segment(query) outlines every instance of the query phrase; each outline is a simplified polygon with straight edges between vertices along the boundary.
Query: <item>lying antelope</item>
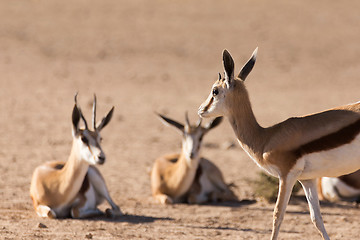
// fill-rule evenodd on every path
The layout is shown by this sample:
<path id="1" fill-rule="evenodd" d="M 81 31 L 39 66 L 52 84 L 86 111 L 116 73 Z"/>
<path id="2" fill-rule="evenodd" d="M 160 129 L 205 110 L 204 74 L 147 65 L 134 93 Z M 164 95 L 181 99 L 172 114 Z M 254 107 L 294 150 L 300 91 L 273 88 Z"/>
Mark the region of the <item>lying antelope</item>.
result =
<path id="1" fill-rule="evenodd" d="M 360 168 L 360 102 L 336 108 L 315 114 L 302 117 L 292 118 L 268 128 L 264 128 L 259 125 L 253 113 L 244 81 L 254 66 L 256 60 L 257 48 L 251 57 L 241 70 L 238 77 L 234 77 L 234 62 L 230 54 L 226 49 L 223 53 L 224 77 L 220 77 L 213 85 L 209 97 L 199 108 L 198 114 L 205 118 L 210 117 L 227 116 L 241 146 L 255 163 L 270 174 L 279 178 L 279 192 L 274 211 L 272 234 L 271 239 L 277 239 L 281 223 L 291 194 L 291 190 L 297 179 L 301 182 L 309 204 L 311 219 L 324 239 L 329 239 L 321 216 L 316 184 L 316 178 L 323 176 L 333 177 L 350 173 Z"/>
<path id="2" fill-rule="evenodd" d="M 105 198 L 113 208 L 105 210 L 108 217 L 113 217 L 122 215 L 118 206 L 114 203 L 109 194 L 104 179 L 94 164 L 103 164 L 105 161 L 105 155 L 100 145 L 101 140 L 100 131 L 110 122 L 113 112 L 114 106 L 98 125 L 96 123 L 96 96 L 94 96 L 92 121 L 94 130 L 89 129 L 86 120 L 77 104 L 76 95 L 75 97 L 75 104 L 72 114 L 72 118 L 73 130 L 72 128 L 73 142 L 71 152 L 67 162 L 55 161 L 47 162 L 37 167 L 34 172 L 31 183 L 30 192 L 35 210 L 39 216 L 53 218 L 64 218 L 66 217 L 81 218 L 91 217 L 104 214 L 97 207 Z M 79 124 L 80 118 L 84 121 L 85 129 L 80 129 Z"/>
<path id="3" fill-rule="evenodd" d="M 182 152 L 179 154 L 173 154 L 162 156 L 155 161 L 151 174 L 151 185 L 153 197 L 159 202 L 163 204 L 167 204 L 180 202 L 197 203 L 202 203 L 210 201 L 214 202 L 219 200 L 224 201 L 236 200 L 237 198 L 224 181 L 221 171 L 215 164 L 208 160 L 200 157 L 200 148 L 203 137 L 208 131 L 221 123 L 222 119 L 221 117 L 216 118 L 204 127 L 201 126 L 201 118 L 195 126 L 190 125 L 187 114 L 185 125 L 177 122 L 159 114 L 159 117 L 163 120 L 165 124 L 169 124 L 175 127 L 182 135 Z"/>
<path id="4" fill-rule="evenodd" d="M 321 200 L 326 200 L 332 202 L 344 200 L 345 201 L 355 201 L 360 202 L 360 170 L 356 171 L 356 172 L 345 175 L 338 177 L 323 177 L 319 179 L 318 185 L 319 195 Z"/>

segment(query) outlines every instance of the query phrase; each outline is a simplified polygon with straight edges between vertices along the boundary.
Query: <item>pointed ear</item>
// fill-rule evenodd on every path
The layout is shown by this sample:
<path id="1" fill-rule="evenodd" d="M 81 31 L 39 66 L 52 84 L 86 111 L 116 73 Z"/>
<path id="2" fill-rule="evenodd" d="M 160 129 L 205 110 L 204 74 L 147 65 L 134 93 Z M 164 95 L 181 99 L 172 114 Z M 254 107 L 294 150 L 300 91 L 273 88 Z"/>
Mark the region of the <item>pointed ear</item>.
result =
<path id="1" fill-rule="evenodd" d="M 97 131 L 101 131 L 110 121 L 112 117 L 114 109 L 114 107 L 112 107 L 112 108 L 106 116 L 107 117 L 104 117 L 100 123 L 96 128 Z"/>
<path id="2" fill-rule="evenodd" d="M 238 76 L 241 80 L 245 81 L 245 80 L 248 75 L 252 70 L 256 61 L 257 54 L 258 48 L 258 46 L 254 51 L 250 59 L 245 64 L 242 68 Z"/>
<path id="3" fill-rule="evenodd" d="M 156 113 L 160 118 L 165 125 L 171 125 L 175 127 L 183 133 L 184 131 L 184 125 L 180 123 L 179 123 L 176 121 L 168 118 L 160 114 Z"/>
<path id="4" fill-rule="evenodd" d="M 217 126 L 222 122 L 223 117 L 218 117 L 216 118 L 209 123 L 209 124 L 205 127 L 209 130 L 216 127 Z"/>
<path id="5" fill-rule="evenodd" d="M 73 137 L 74 136 L 78 135 L 79 131 L 80 112 L 75 103 L 73 110 L 72 115 L 73 133 Z"/>
<path id="6" fill-rule="evenodd" d="M 225 49 L 223 52 L 223 64 L 225 72 L 225 80 L 229 81 L 233 80 L 234 76 L 234 63 L 233 59 L 228 51 Z"/>

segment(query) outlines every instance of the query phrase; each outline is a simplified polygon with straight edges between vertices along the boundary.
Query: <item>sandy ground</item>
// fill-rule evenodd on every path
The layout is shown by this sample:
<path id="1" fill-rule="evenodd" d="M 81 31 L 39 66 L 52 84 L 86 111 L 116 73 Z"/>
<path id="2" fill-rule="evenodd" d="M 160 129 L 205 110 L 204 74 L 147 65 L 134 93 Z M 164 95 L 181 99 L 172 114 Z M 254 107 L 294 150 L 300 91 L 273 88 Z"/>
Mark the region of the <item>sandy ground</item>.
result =
<path id="1" fill-rule="evenodd" d="M 164 127 L 154 114 L 155 110 L 180 121 L 184 120 L 184 113 L 188 110 L 192 122 L 197 120 L 197 108 L 207 96 L 218 72 L 222 72 L 221 50 L 227 48 L 235 59 L 237 71 L 259 45 L 258 61 L 247 82 L 255 114 L 262 126 L 269 126 L 292 116 L 303 115 L 359 100 L 360 52 L 359 1 L 243 1 L 148 1 L 144 0 L 124 1 L 31 1 L 0 1 L 0 190 L 0 239 L 256 239 L 270 238 L 273 205 L 256 199 L 248 181 L 255 178 L 260 170 L 238 146 L 227 150 L 223 147 L 230 142 L 237 143 L 227 120 L 206 136 L 202 154 L 216 163 L 221 169 L 227 181 L 235 183 L 240 202 L 220 205 L 184 205 L 162 206 L 152 201 L 147 170 L 157 156 L 180 150 L 180 136 L 170 128 Z M 113 120 L 103 131 L 103 148 L 107 155 L 107 162 L 99 168 L 107 182 L 111 195 L 127 216 L 111 221 L 101 218 L 86 220 L 52 220 L 39 218 L 34 212 L 29 195 L 29 189 L 32 172 L 37 165 L 49 160 L 66 160 L 71 149 L 71 115 L 74 95 L 76 91 L 85 114 L 90 119 L 92 95 L 96 93 L 98 97 L 98 115 L 104 115 L 114 104 L 115 112 Z M 322 203 L 322 213 L 328 233 L 332 239 L 357 239 L 360 233 L 359 224 L 360 209 L 348 203 Z M 301 193 L 288 206 L 279 239 L 321 239 L 310 220 L 306 201 Z M 46 228 L 40 228 L 39 223 L 45 224 Z"/>

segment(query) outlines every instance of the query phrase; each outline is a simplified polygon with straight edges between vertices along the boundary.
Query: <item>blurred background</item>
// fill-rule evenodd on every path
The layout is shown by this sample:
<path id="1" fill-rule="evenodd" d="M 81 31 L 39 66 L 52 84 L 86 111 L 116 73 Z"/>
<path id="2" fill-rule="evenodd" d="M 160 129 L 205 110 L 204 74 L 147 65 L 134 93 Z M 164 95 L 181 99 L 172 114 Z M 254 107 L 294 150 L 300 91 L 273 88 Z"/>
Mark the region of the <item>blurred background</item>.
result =
<path id="1" fill-rule="evenodd" d="M 15 209 L 25 213 L 22 224 L 31 226 L 36 219 L 28 194 L 32 171 L 38 165 L 49 160 L 66 160 L 71 149 L 71 112 L 74 102 L 74 94 L 79 91 L 79 103 L 90 120 L 93 94 L 97 93 L 99 117 L 115 106 L 114 120 L 103 130 L 104 141 L 103 146 L 109 160 L 101 169 L 115 200 L 125 207 L 125 212 L 147 215 L 157 215 L 159 211 L 151 211 L 144 204 L 161 210 L 161 206 L 151 205 L 149 177 L 146 172 L 152 165 L 155 158 L 166 153 L 180 151 L 180 136 L 173 130 L 164 126 L 155 116 L 154 110 L 179 121 L 184 121 L 184 113 L 188 110 L 191 121 L 197 121 L 197 108 L 207 96 L 219 72 L 223 73 L 222 60 L 222 50 L 228 48 L 235 61 L 235 69 L 237 73 L 255 48 L 259 47 L 257 63 L 246 81 L 255 114 L 262 127 L 270 126 L 289 117 L 308 114 L 359 100 L 360 52 L 359 1 L 253 1 L 247 0 L 214 1 L 164 1 L 160 0 L 104 1 L 85 0 L 63 1 L 20 0 L 16 1 L 0 1 L 0 157 L 0 208 L 3 212 L 0 223 L 8 224 Z M 214 161 L 222 170 L 227 181 L 235 183 L 238 187 L 236 191 L 240 198 L 253 198 L 253 193 L 246 181 L 255 177 L 259 169 L 243 152 L 238 146 L 230 149 L 223 147 L 236 142 L 229 123 L 225 122 L 206 136 L 203 154 Z M 257 220 L 265 224 L 264 229 L 271 229 L 271 210 L 265 220 L 261 212 Z M 309 217 L 301 215 L 305 229 L 311 224 Z M 16 231 L 9 227 L 8 236 L 23 237 L 20 233 L 14 235 Z M 260 238 L 269 233 L 264 230 L 259 233 Z M 144 210 L 133 210 L 140 204 Z M 311 233 L 316 233 L 315 227 L 311 226 Z"/>

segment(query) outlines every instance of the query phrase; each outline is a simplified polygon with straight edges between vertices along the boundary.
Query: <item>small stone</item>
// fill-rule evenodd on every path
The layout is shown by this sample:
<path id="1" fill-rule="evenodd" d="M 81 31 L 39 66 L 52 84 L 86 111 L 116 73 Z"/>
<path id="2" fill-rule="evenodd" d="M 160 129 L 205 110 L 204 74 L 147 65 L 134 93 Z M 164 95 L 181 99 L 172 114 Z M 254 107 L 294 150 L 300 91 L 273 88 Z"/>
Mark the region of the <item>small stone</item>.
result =
<path id="1" fill-rule="evenodd" d="M 88 233 L 88 235 L 87 233 L 85 237 L 88 239 L 92 239 L 93 237 L 94 236 L 90 233 Z"/>
<path id="2" fill-rule="evenodd" d="M 41 223 L 39 223 L 38 226 L 38 228 L 47 228 L 47 226 L 45 224 Z"/>

